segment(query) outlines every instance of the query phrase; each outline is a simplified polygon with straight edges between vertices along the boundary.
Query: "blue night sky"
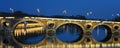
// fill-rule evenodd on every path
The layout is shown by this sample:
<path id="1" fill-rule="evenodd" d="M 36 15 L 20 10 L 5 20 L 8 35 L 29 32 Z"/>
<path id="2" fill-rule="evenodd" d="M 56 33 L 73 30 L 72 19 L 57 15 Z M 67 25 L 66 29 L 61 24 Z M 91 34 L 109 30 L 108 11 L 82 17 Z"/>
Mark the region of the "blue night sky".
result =
<path id="1" fill-rule="evenodd" d="M 13 8 L 15 12 L 16 11 L 22 11 L 26 13 L 33 14 L 37 14 L 37 13 L 36 9 L 39 8 L 40 10 L 40 14 L 45 15 L 63 15 L 62 11 L 65 10 L 67 10 L 67 14 L 65 15 L 82 15 L 87 16 L 86 13 L 92 11 L 93 13 L 92 15 L 87 18 L 95 18 L 106 19 L 110 19 L 116 16 L 112 16 L 113 13 L 114 15 L 118 13 L 120 13 L 120 5 L 119 7 L 120 3 L 120 0 L 0 0 L 0 12 L 12 12 L 8 9 L 11 8 Z"/>

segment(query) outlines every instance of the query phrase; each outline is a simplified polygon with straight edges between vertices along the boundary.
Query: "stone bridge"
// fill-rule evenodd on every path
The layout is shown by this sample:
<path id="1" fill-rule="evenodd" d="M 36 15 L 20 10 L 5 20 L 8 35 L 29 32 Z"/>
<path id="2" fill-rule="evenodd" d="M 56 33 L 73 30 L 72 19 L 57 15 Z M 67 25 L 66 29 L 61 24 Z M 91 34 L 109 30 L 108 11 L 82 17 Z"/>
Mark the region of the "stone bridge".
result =
<path id="1" fill-rule="evenodd" d="M 106 46 L 104 47 L 109 46 L 120 46 L 120 31 L 119 33 L 120 29 L 120 22 L 107 21 L 91 20 L 87 20 L 71 19 L 67 19 L 57 18 L 53 18 L 37 17 L 26 17 L 17 19 L 8 17 L 4 18 L 1 18 L 0 21 L 1 29 L 0 27 L 1 35 L 0 33 L 1 39 L 1 47 L 8 47 L 12 48 L 14 45 L 14 47 L 18 47 L 19 46 L 20 48 L 33 47 L 33 48 L 38 47 L 44 48 L 50 46 L 48 47 L 54 48 L 58 47 L 65 48 L 73 47 L 77 48 L 78 46 L 78 48 L 83 47 L 95 47 Z M 63 30 L 62 29 L 66 30 L 66 28 L 62 25 L 72 25 L 78 26 L 78 29 L 74 29 L 74 30 L 78 30 L 82 31 L 80 33 L 80 35 L 81 33 L 80 38 L 75 41 L 71 42 L 65 42 L 56 37 L 56 35 L 57 31 L 55 31 L 59 29 Z M 107 32 L 107 36 L 104 40 L 100 41 L 95 40 L 92 35 L 93 30 L 97 27 L 99 26 L 102 26 L 106 28 Z M 38 35 L 38 36 L 42 34 L 45 34 L 43 39 L 36 43 L 26 43 L 22 41 L 22 39 L 25 40 L 25 39 L 22 38 L 29 37 L 30 37 Z M 75 26 L 71 26 L 73 27 Z"/>

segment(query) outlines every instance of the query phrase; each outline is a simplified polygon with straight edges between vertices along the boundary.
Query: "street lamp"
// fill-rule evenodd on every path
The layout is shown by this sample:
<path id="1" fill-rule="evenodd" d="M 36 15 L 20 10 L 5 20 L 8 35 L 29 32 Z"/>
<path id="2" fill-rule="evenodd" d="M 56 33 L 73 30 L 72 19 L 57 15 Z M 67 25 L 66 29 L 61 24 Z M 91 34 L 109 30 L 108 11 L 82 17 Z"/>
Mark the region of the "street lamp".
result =
<path id="1" fill-rule="evenodd" d="M 63 10 L 63 14 L 66 15 L 67 13 L 67 11 L 65 10 Z"/>
<path id="2" fill-rule="evenodd" d="M 90 15 L 88 11 L 87 13 L 86 13 L 88 17 Z"/>
<path id="3" fill-rule="evenodd" d="M 120 17 L 120 14 L 119 13 L 115 14 L 119 17 Z"/>
<path id="4" fill-rule="evenodd" d="M 111 15 L 114 16 L 114 14 Z"/>
<path id="5" fill-rule="evenodd" d="M 93 13 L 94 12 L 90 11 L 86 13 L 88 15 L 86 16 L 91 16 Z"/>
<path id="6" fill-rule="evenodd" d="M 94 13 L 91 11 L 88 13 L 91 15 Z"/>
<path id="7" fill-rule="evenodd" d="M 37 8 L 38 16 L 40 15 L 40 10 L 41 9 Z"/>
<path id="8" fill-rule="evenodd" d="M 115 16 L 116 15 L 112 14 L 113 18 L 114 16 L 113 20 L 115 20 Z"/>
<path id="9" fill-rule="evenodd" d="M 13 14 L 14 13 L 14 9 L 12 8 L 10 8 L 10 10 Z"/>

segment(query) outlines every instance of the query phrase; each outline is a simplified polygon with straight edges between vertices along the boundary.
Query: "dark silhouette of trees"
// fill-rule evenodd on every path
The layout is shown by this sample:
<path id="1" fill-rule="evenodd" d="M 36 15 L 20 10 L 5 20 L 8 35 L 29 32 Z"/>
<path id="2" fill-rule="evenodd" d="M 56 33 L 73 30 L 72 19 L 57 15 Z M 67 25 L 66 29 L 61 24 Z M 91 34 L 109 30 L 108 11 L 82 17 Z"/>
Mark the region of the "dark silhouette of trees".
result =
<path id="1" fill-rule="evenodd" d="M 7 17 L 11 16 L 18 17 L 23 17 L 29 15 L 29 14 L 24 13 L 20 11 L 16 11 L 13 13 L 1 12 L 0 11 L 0 16 Z"/>
<path id="2" fill-rule="evenodd" d="M 17 11 L 13 13 L 12 12 L 12 16 L 16 17 L 17 18 L 26 17 L 24 16 L 29 16 L 29 14 L 21 12 L 22 11 Z"/>
<path id="3" fill-rule="evenodd" d="M 20 11 L 17 11 L 12 14 L 14 15 L 29 15 Z"/>
<path id="4" fill-rule="evenodd" d="M 116 17 L 111 20 L 115 21 L 120 21 L 120 16 L 116 16 Z"/>
<path id="5" fill-rule="evenodd" d="M 10 15 L 10 13 L 4 12 L 0 12 L 0 16 L 6 16 Z"/>
<path id="6" fill-rule="evenodd" d="M 85 16 L 79 15 L 73 16 L 75 15 L 69 16 L 61 15 L 57 15 L 49 16 L 41 15 L 37 16 L 39 15 L 28 14 L 21 11 L 16 11 L 13 13 L 1 12 L 0 11 L 0 16 L 4 17 L 8 17 L 11 16 L 12 18 L 12 16 L 17 18 L 21 18 L 26 16 L 31 17 L 44 17 L 57 18 L 62 18 L 75 19 L 86 19 Z"/>
<path id="7" fill-rule="evenodd" d="M 73 16 L 73 18 L 78 19 L 86 19 L 86 17 L 81 15 L 75 15 L 77 16 Z"/>
<path id="8" fill-rule="evenodd" d="M 75 15 L 70 16 L 60 15 L 56 15 L 52 16 L 49 17 L 53 18 L 62 18 L 73 19 L 86 19 L 85 16 L 79 15 L 73 16 Z"/>

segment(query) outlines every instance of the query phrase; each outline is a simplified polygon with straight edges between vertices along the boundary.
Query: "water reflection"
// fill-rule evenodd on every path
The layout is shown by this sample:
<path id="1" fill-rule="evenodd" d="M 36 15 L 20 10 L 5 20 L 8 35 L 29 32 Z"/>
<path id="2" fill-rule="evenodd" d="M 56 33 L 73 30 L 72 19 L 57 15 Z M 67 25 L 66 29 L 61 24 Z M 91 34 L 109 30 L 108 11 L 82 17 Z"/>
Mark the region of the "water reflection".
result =
<path id="1" fill-rule="evenodd" d="M 81 39 L 82 35 L 82 30 L 78 25 L 74 24 L 65 24 L 61 26 L 56 30 L 56 37 L 60 40 L 64 42 L 65 42 L 69 43 L 79 41 L 77 40 Z"/>
<path id="2" fill-rule="evenodd" d="M 94 29 L 92 32 L 92 35 L 94 39 L 101 42 L 101 41 L 105 41 L 107 38 L 107 41 L 109 37 L 110 39 L 110 33 L 111 33 L 109 28 L 105 27 L 107 26 L 99 25 L 101 26 L 98 26 L 95 28 Z"/>
<path id="3" fill-rule="evenodd" d="M 14 30 L 13 34 L 14 34 L 15 39 L 19 42 L 25 44 L 34 44 L 38 43 L 43 40 L 43 39 L 45 36 L 45 32 L 43 30 L 43 25 L 39 23 L 35 22 L 34 22 L 28 21 L 30 22 L 22 22 L 18 24 Z"/>

